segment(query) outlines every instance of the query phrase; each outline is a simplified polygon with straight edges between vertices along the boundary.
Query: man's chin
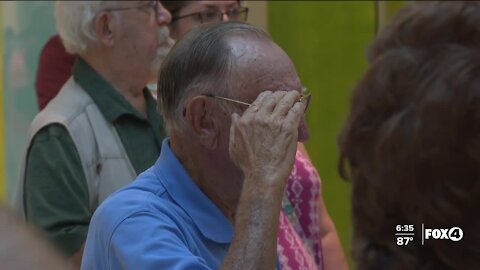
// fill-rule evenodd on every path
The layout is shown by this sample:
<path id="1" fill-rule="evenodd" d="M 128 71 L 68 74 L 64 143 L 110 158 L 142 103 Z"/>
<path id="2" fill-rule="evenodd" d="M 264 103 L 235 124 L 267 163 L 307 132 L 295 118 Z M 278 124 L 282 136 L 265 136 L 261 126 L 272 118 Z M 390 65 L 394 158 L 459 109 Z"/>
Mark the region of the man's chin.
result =
<path id="1" fill-rule="evenodd" d="M 170 50 L 170 48 L 159 47 L 158 49 L 157 47 L 157 54 L 155 60 L 152 62 L 151 67 L 153 72 L 156 73 L 159 71 L 162 63 L 166 57 Z"/>
<path id="2" fill-rule="evenodd" d="M 171 47 L 164 46 L 162 47 L 158 47 L 157 50 L 157 57 L 156 61 L 160 63 L 164 62 L 163 61 L 166 57 L 170 51 L 171 49 Z"/>

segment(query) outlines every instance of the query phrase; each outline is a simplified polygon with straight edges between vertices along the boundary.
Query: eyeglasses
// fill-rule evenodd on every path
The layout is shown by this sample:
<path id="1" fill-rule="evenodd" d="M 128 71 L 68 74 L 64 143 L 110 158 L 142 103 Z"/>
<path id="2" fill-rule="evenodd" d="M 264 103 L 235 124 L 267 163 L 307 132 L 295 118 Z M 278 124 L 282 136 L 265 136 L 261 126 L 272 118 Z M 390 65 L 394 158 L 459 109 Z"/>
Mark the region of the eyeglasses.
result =
<path id="1" fill-rule="evenodd" d="M 185 18 L 194 16 L 201 23 L 206 23 L 221 22 L 224 15 L 228 16 L 229 20 L 237 21 L 241 21 L 245 22 L 247 20 L 249 8 L 245 7 L 236 7 L 224 12 L 217 9 L 209 9 L 199 12 L 197 12 L 177 17 L 172 18 L 172 22 Z"/>
<path id="2" fill-rule="evenodd" d="M 297 102 L 301 102 L 305 104 L 305 112 L 308 108 L 311 100 L 311 94 L 309 90 L 305 87 L 302 87 L 301 94 L 301 95 Z M 248 106 L 248 107 L 252 106 L 252 104 L 237 100 L 219 96 L 209 93 L 205 93 L 207 94 L 201 94 L 204 96 L 209 97 L 231 102 L 242 105 Z"/>
<path id="3" fill-rule="evenodd" d="M 302 87 L 301 94 L 300 98 L 296 102 L 301 102 L 305 104 L 305 107 L 304 112 L 306 112 L 309 106 L 311 99 L 311 94 L 309 90 L 305 87 Z M 245 102 L 225 97 L 215 95 L 211 93 L 206 93 L 204 94 L 200 94 L 203 96 L 231 102 L 234 103 L 250 107 L 253 104 Z M 185 118 L 186 112 L 186 108 L 184 108 L 183 111 L 183 115 Z"/>
<path id="4" fill-rule="evenodd" d="M 149 13 L 151 16 L 151 9 L 153 9 L 153 13 L 157 18 L 158 16 L 158 12 L 159 0 L 154 0 L 150 1 L 147 1 L 149 2 L 143 5 L 128 7 L 122 7 L 105 9 L 105 11 L 122 11 L 132 9 L 138 9 L 145 12 Z"/>

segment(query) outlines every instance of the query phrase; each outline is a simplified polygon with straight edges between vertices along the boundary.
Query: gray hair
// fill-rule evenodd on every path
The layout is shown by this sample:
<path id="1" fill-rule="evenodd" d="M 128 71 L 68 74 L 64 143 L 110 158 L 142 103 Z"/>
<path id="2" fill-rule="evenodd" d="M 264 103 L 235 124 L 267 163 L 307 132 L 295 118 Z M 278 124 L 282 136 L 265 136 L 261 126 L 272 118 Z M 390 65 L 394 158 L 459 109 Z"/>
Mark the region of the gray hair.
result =
<path id="1" fill-rule="evenodd" d="M 55 10 L 56 27 L 59 34 L 65 47 L 67 52 L 74 54 L 82 54 L 86 52 L 89 45 L 96 41 L 96 36 L 94 22 L 96 15 L 103 10 L 109 1 L 56 1 Z M 115 3 L 111 3 L 110 6 Z"/>
<path id="2" fill-rule="evenodd" d="M 236 60 L 232 52 L 232 48 L 229 44 L 229 38 L 236 36 L 251 37 L 258 39 L 271 41 L 269 35 L 258 27 L 242 22 L 223 22 L 219 23 L 202 25 L 191 31 L 176 44 L 164 61 L 160 70 L 158 85 L 158 107 L 165 120 L 168 129 L 183 122 L 183 112 L 188 98 L 201 93 L 207 89 L 211 89 L 209 93 L 223 95 L 231 93 L 231 76 Z"/>

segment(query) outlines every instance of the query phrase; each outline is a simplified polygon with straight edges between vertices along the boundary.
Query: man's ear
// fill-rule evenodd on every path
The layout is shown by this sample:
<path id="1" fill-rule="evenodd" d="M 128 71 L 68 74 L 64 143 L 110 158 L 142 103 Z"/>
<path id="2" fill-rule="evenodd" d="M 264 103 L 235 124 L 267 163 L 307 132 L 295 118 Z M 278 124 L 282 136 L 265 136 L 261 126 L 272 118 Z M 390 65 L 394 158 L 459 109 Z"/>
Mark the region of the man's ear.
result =
<path id="1" fill-rule="evenodd" d="M 189 101 L 185 109 L 185 120 L 190 126 L 193 132 L 199 140 L 205 147 L 209 149 L 213 149 L 217 147 L 219 132 L 218 126 L 216 121 L 212 118 L 211 113 L 211 107 L 208 101 L 208 97 L 198 96 Z"/>
<path id="2" fill-rule="evenodd" d="M 110 47 L 114 45 L 114 37 L 112 29 L 113 18 L 110 12 L 104 12 L 99 13 L 95 20 L 95 30 L 98 40 L 105 46 L 106 46 Z"/>

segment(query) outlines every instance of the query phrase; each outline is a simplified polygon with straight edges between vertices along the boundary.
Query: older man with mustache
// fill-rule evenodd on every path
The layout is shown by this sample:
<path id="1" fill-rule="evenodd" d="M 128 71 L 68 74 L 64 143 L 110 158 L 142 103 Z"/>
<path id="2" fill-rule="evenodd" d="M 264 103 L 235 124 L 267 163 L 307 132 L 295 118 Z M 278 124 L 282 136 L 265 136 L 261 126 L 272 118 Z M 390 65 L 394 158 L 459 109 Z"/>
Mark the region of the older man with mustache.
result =
<path id="1" fill-rule="evenodd" d="M 167 24 L 171 21 L 171 14 L 157 1 L 58 1 L 56 5 L 56 14 L 57 29 L 67 51 L 78 56 L 71 77 L 47 107 L 35 117 L 30 127 L 30 134 L 14 206 L 28 222 L 40 227 L 64 254 L 79 266 L 83 252 L 83 247 L 92 214 L 99 204 L 112 192 L 133 180 L 140 172 L 152 165 L 160 152 L 162 139 L 164 135 L 163 124 L 156 112 L 156 103 L 145 86 L 156 74 L 162 60 L 170 49 Z"/>

